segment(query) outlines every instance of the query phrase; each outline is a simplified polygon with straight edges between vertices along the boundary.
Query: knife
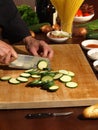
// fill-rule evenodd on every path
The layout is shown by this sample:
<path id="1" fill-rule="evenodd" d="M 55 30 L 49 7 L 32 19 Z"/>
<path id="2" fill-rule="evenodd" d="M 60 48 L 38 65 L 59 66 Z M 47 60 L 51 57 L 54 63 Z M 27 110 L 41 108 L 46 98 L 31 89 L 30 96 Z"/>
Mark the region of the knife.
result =
<path id="1" fill-rule="evenodd" d="M 41 118 L 55 117 L 58 116 L 67 116 L 73 114 L 73 112 L 66 112 L 62 113 L 39 113 L 31 114 L 27 114 L 25 117 L 28 119 Z"/>
<path id="2" fill-rule="evenodd" d="M 19 69 L 26 69 L 37 68 L 37 65 L 40 60 L 46 60 L 48 63 L 48 68 L 50 66 L 50 62 L 48 58 L 44 58 L 39 56 L 34 56 L 30 55 L 18 54 L 18 58 L 14 61 L 9 64 L 9 67 Z"/>

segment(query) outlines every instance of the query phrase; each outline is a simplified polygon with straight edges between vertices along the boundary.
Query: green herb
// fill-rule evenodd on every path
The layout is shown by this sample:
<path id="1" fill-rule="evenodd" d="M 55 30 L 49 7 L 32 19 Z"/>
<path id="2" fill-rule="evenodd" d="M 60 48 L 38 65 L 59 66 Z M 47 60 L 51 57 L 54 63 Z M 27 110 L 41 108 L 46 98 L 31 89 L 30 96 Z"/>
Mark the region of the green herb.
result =
<path id="1" fill-rule="evenodd" d="M 25 21 L 28 26 L 35 25 L 33 24 L 38 24 L 39 22 L 39 18 L 38 20 L 37 13 L 32 9 L 33 8 L 28 5 L 23 4 L 18 6 L 17 7 L 17 8 L 20 14 L 22 19 Z"/>

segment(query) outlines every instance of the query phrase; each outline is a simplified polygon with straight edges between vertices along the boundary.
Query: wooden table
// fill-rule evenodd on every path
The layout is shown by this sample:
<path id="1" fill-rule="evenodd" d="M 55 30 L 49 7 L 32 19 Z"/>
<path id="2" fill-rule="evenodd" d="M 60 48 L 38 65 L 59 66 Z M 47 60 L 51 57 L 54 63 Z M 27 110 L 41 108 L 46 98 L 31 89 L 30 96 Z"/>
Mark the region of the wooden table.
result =
<path id="1" fill-rule="evenodd" d="M 81 116 L 82 112 L 86 106 L 77 107 L 73 106 L 75 107 L 61 107 L 45 108 L 41 108 L 19 109 L 1 109 L 0 112 L 0 130 L 52 130 L 50 129 L 57 130 L 83 130 L 81 129 L 88 130 L 94 130 L 98 129 L 98 122 L 97 118 L 96 120 L 83 119 Z M 73 114 L 69 116 L 52 117 L 48 118 L 40 119 L 26 119 L 25 117 L 28 113 L 32 113 L 49 112 L 67 112 L 69 111 L 73 111 Z M 66 42 L 67 44 L 74 43 L 80 44 L 80 42 L 84 39 L 80 38 L 72 38 L 74 39 L 69 39 L 69 40 L 62 44 L 62 47 Z M 46 37 L 42 34 L 39 35 L 37 35 L 38 40 L 39 39 L 43 39 L 46 40 L 50 45 L 51 43 Z M 56 45 L 55 44 L 55 43 L 52 43 L 52 44 Z M 58 44 L 57 46 L 59 46 Z M 97 80 L 96 81 L 97 83 Z"/>

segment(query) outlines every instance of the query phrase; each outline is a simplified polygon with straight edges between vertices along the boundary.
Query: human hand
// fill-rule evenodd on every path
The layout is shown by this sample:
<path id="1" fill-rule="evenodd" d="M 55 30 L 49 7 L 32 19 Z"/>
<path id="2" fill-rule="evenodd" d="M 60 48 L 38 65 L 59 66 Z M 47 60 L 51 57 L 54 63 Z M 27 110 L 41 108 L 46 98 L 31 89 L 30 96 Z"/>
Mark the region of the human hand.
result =
<path id="1" fill-rule="evenodd" d="M 41 40 L 37 40 L 33 38 L 30 36 L 29 36 L 25 38 L 24 41 L 26 44 L 26 49 L 32 54 L 36 56 L 39 56 L 51 59 L 53 57 L 53 53 L 54 53 L 52 49 L 45 41 Z"/>
<path id="2" fill-rule="evenodd" d="M 12 47 L 13 46 L 11 46 L 4 42 L 0 40 L 0 63 L 4 64 L 8 64 L 16 59 L 18 58 L 16 57 L 18 57 L 16 52 L 15 51 Z"/>

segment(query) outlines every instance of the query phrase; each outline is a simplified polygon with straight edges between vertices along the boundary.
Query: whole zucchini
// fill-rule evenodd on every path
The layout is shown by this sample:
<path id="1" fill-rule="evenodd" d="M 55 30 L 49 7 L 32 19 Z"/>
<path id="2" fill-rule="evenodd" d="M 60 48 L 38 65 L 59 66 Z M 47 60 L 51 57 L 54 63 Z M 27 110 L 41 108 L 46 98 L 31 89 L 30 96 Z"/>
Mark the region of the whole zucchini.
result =
<path id="1" fill-rule="evenodd" d="M 93 32 L 89 32 L 86 34 L 86 38 L 89 39 L 98 39 L 98 31 L 91 31 Z"/>

